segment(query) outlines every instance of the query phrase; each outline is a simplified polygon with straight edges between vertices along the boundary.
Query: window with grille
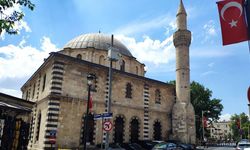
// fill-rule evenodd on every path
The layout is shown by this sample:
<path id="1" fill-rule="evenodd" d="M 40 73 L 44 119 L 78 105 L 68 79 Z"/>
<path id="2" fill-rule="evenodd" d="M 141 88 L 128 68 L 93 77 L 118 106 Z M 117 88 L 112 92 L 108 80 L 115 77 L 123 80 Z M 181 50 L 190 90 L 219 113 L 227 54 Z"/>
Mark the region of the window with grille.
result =
<path id="1" fill-rule="evenodd" d="M 161 104 L 161 93 L 159 89 L 156 89 L 155 92 L 155 103 L 157 104 Z"/>
<path id="2" fill-rule="evenodd" d="M 125 97 L 128 98 L 132 98 L 132 87 L 131 83 L 127 83 L 126 86 L 126 93 Z"/>

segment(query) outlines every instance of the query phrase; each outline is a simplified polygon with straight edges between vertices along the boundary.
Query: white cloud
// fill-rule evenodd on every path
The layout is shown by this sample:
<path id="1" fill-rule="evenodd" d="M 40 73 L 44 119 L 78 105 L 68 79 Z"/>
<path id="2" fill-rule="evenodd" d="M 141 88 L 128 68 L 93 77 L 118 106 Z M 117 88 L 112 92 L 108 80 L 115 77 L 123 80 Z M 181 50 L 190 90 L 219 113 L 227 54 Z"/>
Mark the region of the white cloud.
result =
<path id="1" fill-rule="evenodd" d="M 203 30 L 204 29 L 206 34 L 209 36 L 216 36 L 217 35 L 215 26 L 215 22 L 213 20 L 209 20 L 208 23 L 203 26 Z"/>
<path id="2" fill-rule="evenodd" d="M 43 63 L 43 59 L 48 57 L 49 56 L 49 52 L 56 51 L 58 50 L 54 44 L 52 43 L 48 37 L 43 37 L 41 41 L 41 50 L 35 48 L 31 46 L 25 46 L 26 41 L 24 39 L 20 42 L 18 46 L 13 45 L 3 46 L 5 47 L 0 47 L 0 54 L 2 55 L 0 58 L 0 80 L 3 80 L 7 78 L 20 78 L 29 76 Z"/>
<path id="3" fill-rule="evenodd" d="M 126 35 L 116 35 L 116 38 L 126 45 L 130 50 L 133 56 L 137 58 L 140 62 L 148 62 L 156 64 L 156 65 L 164 63 L 169 63 L 169 61 L 173 61 L 175 57 L 175 50 L 174 46 L 172 42 L 172 36 L 169 37 L 164 40 L 165 41 L 155 40 L 151 39 L 149 36 L 145 36 L 143 37 L 143 41 L 139 42 L 136 41 L 135 38 L 124 36 Z"/>
<path id="4" fill-rule="evenodd" d="M 127 25 L 119 28 L 114 31 L 114 34 L 131 35 L 137 33 L 143 33 L 147 31 L 152 30 L 159 28 L 166 28 L 166 34 L 169 34 L 169 32 L 174 30 L 176 29 L 176 25 L 175 22 L 176 18 L 174 16 L 170 15 L 163 15 L 161 16 L 160 16 L 150 20 L 138 20 Z"/>
<path id="5" fill-rule="evenodd" d="M 217 36 L 217 31 L 215 25 L 215 21 L 211 20 L 209 20 L 203 27 L 204 32 L 201 33 L 203 33 L 202 35 L 204 36 L 202 42 L 200 43 L 204 43 L 209 41 L 210 43 L 214 43 L 214 37 Z"/>
<path id="6" fill-rule="evenodd" d="M 208 67 L 212 68 L 215 64 L 214 62 L 211 63 L 210 64 L 209 62 Z"/>
<path id="7" fill-rule="evenodd" d="M 221 114 L 219 121 L 230 121 L 230 119 L 232 115 L 230 114 L 223 114 L 222 116 Z"/>

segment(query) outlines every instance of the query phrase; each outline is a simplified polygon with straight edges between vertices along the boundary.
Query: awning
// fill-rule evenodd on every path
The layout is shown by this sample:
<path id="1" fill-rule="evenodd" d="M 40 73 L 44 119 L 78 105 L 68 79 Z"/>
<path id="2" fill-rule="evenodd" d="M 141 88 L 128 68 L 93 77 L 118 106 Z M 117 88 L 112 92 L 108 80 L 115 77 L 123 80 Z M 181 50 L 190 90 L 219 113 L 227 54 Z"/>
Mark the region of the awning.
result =
<path id="1" fill-rule="evenodd" d="M 33 110 L 27 107 L 22 106 L 17 104 L 9 104 L 5 102 L 0 102 L 0 107 L 2 107 L 6 108 L 19 110 L 31 112 Z"/>

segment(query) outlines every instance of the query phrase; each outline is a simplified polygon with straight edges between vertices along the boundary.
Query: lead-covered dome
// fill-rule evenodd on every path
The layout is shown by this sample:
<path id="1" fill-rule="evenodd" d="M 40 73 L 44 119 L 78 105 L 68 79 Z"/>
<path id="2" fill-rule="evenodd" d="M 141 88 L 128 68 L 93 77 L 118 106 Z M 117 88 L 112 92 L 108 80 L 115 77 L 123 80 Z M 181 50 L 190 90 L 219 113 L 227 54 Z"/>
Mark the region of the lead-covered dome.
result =
<path id="1" fill-rule="evenodd" d="M 108 49 L 111 45 L 111 36 L 109 36 L 99 33 L 92 33 L 90 34 L 84 34 L 77 37 L 76 37 L 68 42 L 64 47 L 65 48 L 77 49 L 86 48 L 94 48 L 98 50 L 99 49 L 104 50 L 108 50 Z M 113 47 L 118 49 L 121 54 L 131 57 L 133 57 L 129 50 L 126 47 L 126 46 L 121 43 L 121 42 L 114 38 L 114 45 Z"/>

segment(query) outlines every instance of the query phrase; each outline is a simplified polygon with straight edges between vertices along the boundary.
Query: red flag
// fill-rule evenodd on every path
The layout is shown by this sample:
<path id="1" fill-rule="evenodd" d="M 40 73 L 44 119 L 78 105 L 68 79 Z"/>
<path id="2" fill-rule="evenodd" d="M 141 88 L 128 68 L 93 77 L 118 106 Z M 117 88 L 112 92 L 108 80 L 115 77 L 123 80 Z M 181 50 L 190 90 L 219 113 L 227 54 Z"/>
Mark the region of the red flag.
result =
<path id="1" fill-rule="evenodd" d="M 206 128 L 207 126 L 207 117 L 203 117 L 203 127 Z"/>
<path id="2" fill-rule="evenodd" d="M 90 95 L 89 104 L 89 110 L 92 111 L 92 106 L 93 104 L 92 99 L 92 95 Z"/>
<path id="3" fill-rule="evenodd" d="M 248 31 L 245 19 L 244 8 L 244 0 L 227 0 L 223 1 L 217 2 L 220 18 L 221 27 L 222 35 L 223 45 L 226 45 L 240 42 L 248 40 Z"/>
<path id="4" fill-rule="evenodd" d="M 241 123 L 240 118 L 237 118 L 236 121 L 236 125 L 239 130 L 241 127 Z"/>

